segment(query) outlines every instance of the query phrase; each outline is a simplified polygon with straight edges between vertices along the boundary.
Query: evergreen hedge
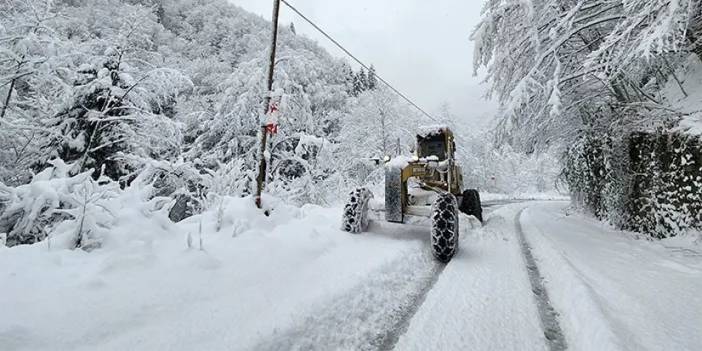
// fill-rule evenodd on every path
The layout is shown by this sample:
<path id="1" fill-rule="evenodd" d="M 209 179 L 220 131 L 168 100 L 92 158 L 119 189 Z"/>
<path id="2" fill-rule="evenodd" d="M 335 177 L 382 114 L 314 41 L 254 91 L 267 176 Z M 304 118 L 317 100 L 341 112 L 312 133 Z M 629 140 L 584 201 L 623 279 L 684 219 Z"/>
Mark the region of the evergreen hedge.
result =
<path id="1" fill-rule="evenodd" d="M 599 136 L 586 133 L 566 154 L 565 179 L 573 193 L 575 201 L 601 219 L 606 220 L 621 229 L 644 233 L 654 238 L 663 238 L 677 235 L 691 229 L 702 229 L 702 141 L 700 137 L 681 133 L 661 130 L 653 132 L 632 132 L 622 137 Z"/>

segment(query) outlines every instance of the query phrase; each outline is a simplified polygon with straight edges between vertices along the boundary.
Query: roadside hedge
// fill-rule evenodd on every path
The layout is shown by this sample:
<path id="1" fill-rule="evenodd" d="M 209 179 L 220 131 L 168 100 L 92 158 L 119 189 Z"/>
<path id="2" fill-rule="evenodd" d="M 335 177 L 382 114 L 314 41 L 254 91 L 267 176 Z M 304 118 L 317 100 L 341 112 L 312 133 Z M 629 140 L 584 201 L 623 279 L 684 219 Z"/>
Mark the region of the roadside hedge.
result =
<path id="1" fill-rule="evenodd" d="M 585 134 L 567 153 L 564 177 L 574 195 L 574 201 L 602 220 L 606 220 L 621 229 L 644 233 L 654 238 L 663 238 L 677 235 L 691 229 L 702 229 L 702 142 L 701 137 L 660 130 L 653 132 L 631 132 L 622 137 L 614 138 L 608 135 Z"/>

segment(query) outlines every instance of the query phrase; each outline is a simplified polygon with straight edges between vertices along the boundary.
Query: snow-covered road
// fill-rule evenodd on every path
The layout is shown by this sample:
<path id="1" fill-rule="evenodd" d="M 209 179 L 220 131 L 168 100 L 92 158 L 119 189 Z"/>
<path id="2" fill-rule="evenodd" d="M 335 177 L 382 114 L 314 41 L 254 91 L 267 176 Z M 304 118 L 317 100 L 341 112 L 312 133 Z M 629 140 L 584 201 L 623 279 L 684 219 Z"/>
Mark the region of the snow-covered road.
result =
<path id="1" fill-rule="evenodd" d="M 411 322 L 408 330 L 397 345 L 397 350 L 545 350 L 546 346 L 523 259 L 517 239 L 513 219 L 522 205 L 509 205 L 487 215 L 485 227 L 465 233 L 461 239 L 461 250 L 446 268 Z"/>
<path id="2" fill-rule="evenodd" d="M 521 218 L 522 226 L 545 279 L 554 307 L 562 312 L 561 324 L 573 350 L 702 350 L 702 251 L 700 246 L 692 246 L 682 240 L 671 239 L 661 242 L 637 241 L 635 236 L 616 231 L 599 222 L 580 215 L 565 215 L 564 204 L 556 203 L 528 206 Z"/>
<path id="3" fill-rule="evenodd" d="M 91 253 L 46 248 L 45 244 L 9 249 L 0 247 L 0 350 L 351 350 L 549 350 L 540 310 L 520 242 L 519 226 L 539 270 L 569 349 L 578 350 L 702 349 L 700 329 L 702 322 L 702 258 L 696 245 L 680 241 L 652 242 L 637 240 L 579 215 L 565 216 L 565 202 L 495 204 L 489 210 L 484 227 L 475 229 L 464 223 L 460 253 L 447 265 L 437 264 L 428 253 L 428 228 L 374 222 L 368 233 L 353 235 L 338 230 L 340 210 L 309 206 L 294 208 L 280 205 L 269 218 L 249 209 L 250 204 L 233 199 L 219 214 L 204 215 L 203 250 L 186 247 L 188 233 L 197 233 L 200 221 L 197 217 L 178 225 L 163 221 L 125 225 L 123 236 L 130 239 Z"/>

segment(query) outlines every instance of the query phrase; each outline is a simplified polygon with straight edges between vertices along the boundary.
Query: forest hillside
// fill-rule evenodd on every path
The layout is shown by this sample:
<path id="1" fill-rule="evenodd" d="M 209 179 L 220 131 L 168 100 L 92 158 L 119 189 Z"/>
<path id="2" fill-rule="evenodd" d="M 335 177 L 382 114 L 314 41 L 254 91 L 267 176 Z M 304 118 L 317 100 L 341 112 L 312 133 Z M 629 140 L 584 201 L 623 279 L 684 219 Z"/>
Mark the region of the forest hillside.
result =
<path id="1" fill-rule="evenodd" d="M 132 188 L 141 190 L 143 201 L 157 201 L 154 207 L 168 211 L 175 222 L 214 206 L 220 196 L 248 196 L 254 187 L 260 119 L 262 114 L 270 30 L 270 23 L 223 0 L 8 0 L 0 3 L 0 187 L 0 233 L 6 233 L 8 246 L 42 240 L 54 225 L 66 220 L 83 221 L 83 210 L 93 203 L 97 212 L 103 211 L 99 203 Z M 271 141 L 267 192 L 293 204 L 327 204 L 341 202 L 352 187 L 382 183 L 383 170 L 373 160 L 410 152 L 418 125 L 438 123 L 424 118 L 379 82 L 373 70 L 356 69 L 344 60 L 333 57 L 313 41 L 297 35 L 293 25 L 281 26 L 273 96 L 279 111 L 279 132 Z M 525 193 L 553 189 L 556 170 L 546 157 L 521 155 L 510 148 L 495 148 L 489 132 L 472 130 L 445 106 L 437 117 L 457 131 L 467 183 L 494 192 Z"/>

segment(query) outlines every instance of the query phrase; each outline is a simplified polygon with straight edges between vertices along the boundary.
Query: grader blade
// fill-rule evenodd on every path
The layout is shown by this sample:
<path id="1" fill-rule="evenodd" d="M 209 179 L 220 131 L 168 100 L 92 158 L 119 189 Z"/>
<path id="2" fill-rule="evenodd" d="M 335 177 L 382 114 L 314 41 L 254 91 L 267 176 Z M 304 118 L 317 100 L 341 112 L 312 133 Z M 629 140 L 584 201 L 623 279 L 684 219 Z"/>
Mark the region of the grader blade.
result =
<path id="1" fill-rule="evenodd" d="M 402 178 L 402 168 L 399 167 L 387 166 L 385 170 L 385 217 L 386 221 L 399 223 L 403 222 L 403 217 L 404 211 L 403 207 L 404 193 Z"/>

